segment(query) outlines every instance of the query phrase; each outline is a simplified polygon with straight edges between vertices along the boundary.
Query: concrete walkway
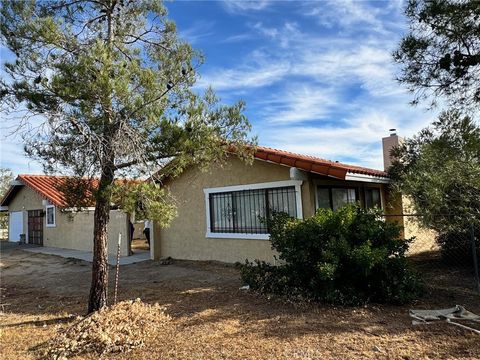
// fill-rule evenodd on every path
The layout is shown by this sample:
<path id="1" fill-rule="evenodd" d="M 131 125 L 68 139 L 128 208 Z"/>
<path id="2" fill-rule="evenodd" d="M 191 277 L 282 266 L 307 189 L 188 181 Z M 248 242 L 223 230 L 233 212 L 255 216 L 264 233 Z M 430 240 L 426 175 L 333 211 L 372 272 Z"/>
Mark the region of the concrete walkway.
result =
<path id="1" fill-rule="evenodd" d="M 39 246 L 35 247 L 25 247 L 21 245 L 18 248 L 28 252 L 45 254 L 50 255 L 54 255 L 66 258 L 72 258 L 92 262 L 93 256 L 92 252 L 76 250 L 58 248 L 52 247 L 43 247 Z M 120 265 L 126 265 L 140 262 L 150 260 L 150 252 L 147 250 L 135 250 L 133 255 L 120 257 Z M 111 265 L 116 265 L 116 256 L 110 254 L 108 258 L 108 263 Z"/>

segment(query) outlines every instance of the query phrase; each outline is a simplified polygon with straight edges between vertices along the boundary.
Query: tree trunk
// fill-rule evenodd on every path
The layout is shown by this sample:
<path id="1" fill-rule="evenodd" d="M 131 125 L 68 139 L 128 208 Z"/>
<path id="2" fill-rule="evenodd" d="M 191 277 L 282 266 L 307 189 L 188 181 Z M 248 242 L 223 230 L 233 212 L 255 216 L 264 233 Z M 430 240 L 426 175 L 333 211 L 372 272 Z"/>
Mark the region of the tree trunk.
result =
<path id="1" fill-rule="evenodd" d="M 94 245 L 92 269 L 92 275 L 91 286 L 88 305 L 88 313 L 96 311 L 107 305 L 108 273 L 108 235 L 107 226 L 109 221 L 110 203 L 110 187 L 113 183 L 114 179 L 114 173 L 112 167 L 107 167 L 102 170 L 100 182 L 96 199 L 94 218 Z"/>
<path id="2" fill-rule="evenodd" d="M 97 192 L 94 219 L 94 247 L 92 269 L 92 278 L 88 306 L 88 314 L 99 310 L 107 305 L 108 273 L 108 234 L 107 227 L 109 220 L 111 197 L 111 187 L 114 181 L 114 163 L 115 157 L 113 141 L 116 131 L 118 131 L 118 124 L 114 124 L 112 116 L 112 101 L 110 95 L 106 104 L 106 115 L 104 119 L 104 130 L 103 155 L 100 180 Z M 108 45 L 108 56 L 107 69 L 111 68 L 111 58 L 113 35 L 112 15 L 116 2 L 108 2 L 109 8 L 106 12 L 108 33 L 107 41 Z"/>

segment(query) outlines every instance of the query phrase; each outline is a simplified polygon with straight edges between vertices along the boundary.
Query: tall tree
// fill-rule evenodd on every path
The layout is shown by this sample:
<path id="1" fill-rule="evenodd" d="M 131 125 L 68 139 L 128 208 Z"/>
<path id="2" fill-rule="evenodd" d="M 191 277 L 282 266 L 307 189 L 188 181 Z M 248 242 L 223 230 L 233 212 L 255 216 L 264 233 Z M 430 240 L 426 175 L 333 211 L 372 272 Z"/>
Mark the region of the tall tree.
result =
<path id="1" fill-rule="evenodd" d="M 480 226 L 480 127 L 468 116 L 463 116 L 457 111 L 443 112 L 438 120 L 415 136 L 406 140 L 403 144 L 391 152 L 395 159 L 390 170 L 390 175 L 394 181 L 394 185 L 402 194 L 410 196 L 414 207 L 413 211 L 423 215 L 420 219 L 427 227 L 432 228 L 441 233 L 458 230 L 466 230 L 471 223 Z"/>
<path id="2" fill-rule="evenodd" d="M 403 67 L 398 81 L 408 85 L 409 89 L 415 93 L 413 104 L 429 98 L 432 106 L 436 105 L 440 97 L 444 98 L 451 107 L 473 110 L 477 109 L 480 104 L 480 0 L 409 0 L 405 13 L 410 23 L 409 33 L 403 38 L 398 49 L 394 54 L 394 59 Z"/>
<path id="3" fill-rule="evenodd" d="M 7 168 L 0 168 L 0 198 L 5 195 L 10 186 L 10 184 L 13 179 L 13 174 L 11 170 Z M 4 212 L 0 212 L 0 229 L 6 229 L 8 225 L 8 213 Z"/>
<path id="4" fill-rule="evenodd" d="M 155 171 L 172 158 L 176 159 L 173 170 L 176 174 L 191 164 L 206 166 L 209 162 L 221 159 L 234 147 L 238 154 L 248 157 L 251 147 L 245 146 L 250 126 L 243 113 L 244 103 L 240 101 L 232 106 L 221 105 L 211 89 L 201 96 L 191 90 L 197 78 L 197 70 L 203 60 L 202 55 L 177 37 L 175 24 L 167 18 L 167 12 L 160 0 L 87 0 L 19 1 L 3 1 L 1 12 L 0 27 L 3 42 L 16 56 L 15 60 L 5 64 L 5 70 L 11 78 L 2 81 L 1 95 L 4 109 L 25 111 L 21 122 L 34 115 L 36 127 L 24 128 L 25 147 L 28 154 L 42 162 L 47 172 L 59 171 L 77 176 L 99 176 L 99 183 L 95 192 L 94 235 L 94 253 L 88 311 L 92 312 L 106 305 L 107 295 L 107 228 L 114 184 L 117 177 L 155 175 Z M 151 182 L 138 188 L 149 194 L 149 207 L 155 220 L 170 216 L 172 209 L 165 194 Z M 38 127 L 39 115 L 44 121 Z"/>

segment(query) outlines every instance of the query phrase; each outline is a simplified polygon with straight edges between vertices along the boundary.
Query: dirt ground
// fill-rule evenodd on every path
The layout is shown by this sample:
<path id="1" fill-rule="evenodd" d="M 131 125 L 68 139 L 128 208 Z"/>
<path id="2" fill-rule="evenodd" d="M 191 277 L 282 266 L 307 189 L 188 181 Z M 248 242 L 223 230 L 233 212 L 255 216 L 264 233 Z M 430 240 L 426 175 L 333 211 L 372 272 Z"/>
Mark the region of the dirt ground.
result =
<path id="1" fill-rule="evenodd" d="M 295 305 L 257 295 L 240 289 L 241 284 L 237 270 L 233 267 L 208 263 L 177 261 L 169 265 L 149 261 L 121 267 L 119 295 L 121 300 L 139 298 L 147 302 L 163 304 L 173 319 L 169 329 L 157 333 L 154 340 L 145 347 L 126 354 L 111 354 L 106 358 L 117 359 L 355 359 L 480 359 L 480 336 L 452 325 L 444 324 L 412 327 L 407 306 L 389 306 L 371 305 L 364 307 L 346 308 L 316 305 Z M 37 355 L 36 349 L 73 321 L 73 316 L 85 314 L 90 278 L 90 264 L 86 262 L 26 252 L 14 247 L 2 250 L 1 259 L 0 336 L 0 353 L 3 359 L 34 359 Z M 480 297 L 472 292 L 448 287 L 430 288 L 425 297 L 411 306 L 417 308 L 451 307 L 456 304 L 463 305 L 469 310 L 480 313 Z M 76 358 L 94 359 L 98 357 L 92 354 Z"/>
<path id="2" fill-rule="evenodd" d="M 132 242 L 131 247 L 134 252 L 135 250 L 136 249 L 145 250 L 149 250 L 149 245 L 146 239 L 134 239 Z"/>

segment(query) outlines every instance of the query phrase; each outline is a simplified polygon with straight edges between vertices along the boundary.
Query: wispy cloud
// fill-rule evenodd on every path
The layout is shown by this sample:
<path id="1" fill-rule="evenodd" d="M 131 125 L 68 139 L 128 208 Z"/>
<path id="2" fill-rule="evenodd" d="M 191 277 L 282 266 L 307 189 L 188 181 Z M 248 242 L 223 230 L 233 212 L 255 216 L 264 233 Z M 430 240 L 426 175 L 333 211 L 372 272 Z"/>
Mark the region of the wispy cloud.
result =
<path id="1" fill-rule="evenodd" d="M 375 7 L 366 1 L 344 0 L 326 0 L 319 2 L 308 2 L 303 5 L 302 10 L 304 15 L 316 18 L 319 24 L 327 28 L 331 28 L 338 27 L 344 31 L 351 33 L 362 31 L 366 31 L 370 33 L 375 32 L 383 34 L 389 33 L 389 26 L 394 25 L 390 20 L 387 21 L 384 17 L 398 11 L 399 1 L 393 1 L 389 6 L 383 7 Z"/>
<path id="2" fill-rule="evenodd" d="M 278 61 L 272 62 L 268 60 L 263 52 L 252 52 L 246 62 L 237 68 L 229 69 L 225 68 L 215 69 L 202 75 L 197 86 L 204 87 L 212 85 L 216 90 L 238 90 L 248 88 L 256 88 L 270 85 L 282 79 L 290 71 L 290 65 L 288 62 Z"/>
<path id="3" fill-rule="evenodd" d="M 180 30 L 177 35 L 182 39 L 186 40 L 190 43 L 193 44 L 197 43 L 203 39 L 214 35 L 213 27 L 216 23 L 203 20 L 196 20 L 190 27 Z"/>
<path id="4" fill-rule="evenodd" d="M 272 1 L 270 0 L 225 0 L 221 2 L 223 7 L 227 12 L 232 13 L 252 11 L 257 11 L 262 10 L 266 8 L 270 5 Z"/>
<path id="5" fill-rule="evenodd" d="M 244 33 L 242 34 L 238 34 L 229 36 L 222 40 L 221 39 L 221 43 L 234 43 L 243 41 L 247 40 L 252 39 L 253 35 L 248 33 Z"/>
<path id="6" fill-rule="evenodd" d="M 289 83 L 284 89 L 273 94 L 264 99 L 254 103 L 260 108 L 259 113 L 262 118 L 262 120 L 273 125 L 285 124 L 289 124 L 323 119 L 331 114 L 332 110 L 339 105 L 338 95 L 333 88 L 321 88 L 300 82 L 301 83 Z"/>

